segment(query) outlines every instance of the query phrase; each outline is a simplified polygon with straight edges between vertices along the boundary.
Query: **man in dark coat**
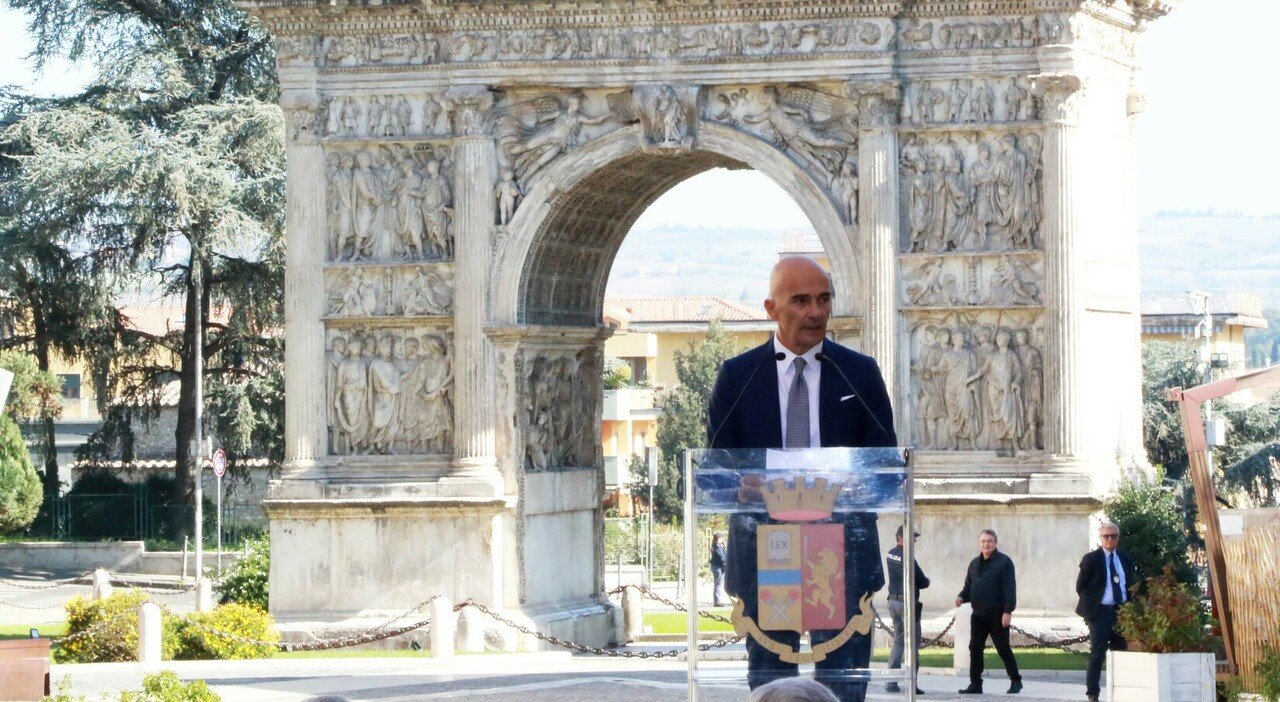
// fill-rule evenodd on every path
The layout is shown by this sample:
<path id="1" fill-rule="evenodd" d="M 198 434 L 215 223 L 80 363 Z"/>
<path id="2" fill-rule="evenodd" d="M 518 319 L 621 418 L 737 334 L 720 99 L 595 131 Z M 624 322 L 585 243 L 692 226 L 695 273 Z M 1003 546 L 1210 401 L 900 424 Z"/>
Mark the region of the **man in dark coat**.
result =
<path id="1" fill-rule="evenodd" d="M 904 656 L 906 633 L 905 629 L 904 566 L 904 527 L 900 524 L 896 532 L 896 546 L 886 554 L 886 571 L 888 575 L 888 603 L 893 629 L 893 637 L 887 668 L 892 669 L 901 669 Z M 922 604 L 919 599 L 920 591 L 929 587 L 930 581 L 924 573 L 917 560 L 913 558 L 914 569 L 915 609 L 915 634 L 914 638 L 915 668 L 919 668 L 919 651 L 921 640 L 920 624 L 922 612 Z M 886 683 L 886 692 L 901 692 L 900 688 L 896 682 Z M 920 533 L 914 532 L 912 538 L 914 542 Z M 917 694 L 923 694 L 922 690 L 917 689 Z"/>
<path id="2" fill-rule="evenodd" d="M 970 647 L 970 685 L 960 690 L 959 694 L 983 694 L 984 651 L 989 636 L 1004 664 L 1011 682 L 1008 694 L 1021 692 L 1022 684 L 1016 661 L 1010 645 L 1011 616 L 1016 607 L 1016 581 L 1014 565 L 1011 559 L 997 549 L 998 537 L 993 529 L 983 529 L 979 536 L 980 553 L 969 565 L 963 587 L 954 604 L 958 607 L 967 602 L 972 605 Z"/>
<path id="3" fill-rule="evenodd" d="M 1090 653 L 1086 677 L 1086 695 L 1089 702 L 1099 702 L 1101 670 L 1108 650 L 1126 650 L 1126 642 L 1115 630 L 1118 608 L 1129 599 L 1129 587 L 1137 582 L 1134 566 L 1128 555 L 1118 550 L 1120 535 L 1118 525 L 1106 521 L 1099 528 L 1099 548 L 1086 554 L 1080 562 L 1076 588 L 1079 600 L 1075 611 L 1087 622 L 1090 633 Z"/>
<path id="4" fill-rule="evenodd" d="M 825 338 L 832 300 L 831 282 L 825 270 L 810 258 L 792 257 L 780 261 L 773 269 L 765 309 L 778 326 L 772 340 L 725 362 L 720 370 L 709 407 L 708 435 L 711 448 L 752 449 L 823 447 L 896 447 L 890 401 L 876 361 Z M 836 518 L 844 523 L 846 613 L 858 612 L 862 595 L 880 590 L 884 583 L 874 514 L 850 513 Z M 732 515 L 725 590 L 743 601 L 746 615 L 758 621 L 756 530 L 770 521 L 759 512 Z M 855 635 L 817 664 L 817 676 L 845 702 L 863 702 L 866 682 L 839 677 L 837 671 L 869 667 L 871 636 Z M 797 668 L 748 638 L 748 682 L 752 689 L 779 678 L 797 675 Z M 762 478 L 746 475 L 738 489 L 740 501 L 758 502 Z M 771 637 L 797 650 L 801 636 L 795 632 L 770 632 Z M 812 645 L 832 639 L 839 631 L 810 631 Z"/>

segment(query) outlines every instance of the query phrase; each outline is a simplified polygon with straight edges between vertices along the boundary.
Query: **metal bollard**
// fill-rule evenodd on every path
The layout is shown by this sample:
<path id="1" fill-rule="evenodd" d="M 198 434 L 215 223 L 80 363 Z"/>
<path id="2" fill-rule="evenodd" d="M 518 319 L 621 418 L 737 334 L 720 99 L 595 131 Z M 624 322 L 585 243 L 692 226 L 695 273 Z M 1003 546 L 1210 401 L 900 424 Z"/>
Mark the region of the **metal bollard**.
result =
<path id="1" fill-rule="evenodd" d="M 486 650 L 484 624 L 485 626 L 485 619 L 482 613 L 473 607 L 465 607 L 459 614 L 459 623 L 457 637 L 457 649 L 467 653 L 481 653 Z"/>
<path id="2" fill-rule="evenodd" d="M 195 610 L 202 613 L 212 611 L 213 607 L 212 600 L 212 583 L 210 579 L 206 577 L 201 577 L 197 579 L 195 592 L 196 596 Z"/>
<path id="3" fill-rule="evenodd" d="M 138 662 L 144 664 L 157 664 L 161 662 L 162 638 L 162 612 L 157 604 L 150 602 L 146 602 L 140 606 L 138 616 Z"/>
<path id="4" fill-rule="evenodd" d="M 91 599 L 95 601 L 108 598 L 113 594 L 113 588 L 110 582 L 110 575 L 105 569 L 99 568 L 92 573 L 92 590 Z"/>
<path id="5" fill-rule="evenodd" d="M 972 608 L 970 604 L 966 603 L 959 607 L 956 613 L 956 621 L 953 627 L 954 637 L 953 662 L 954 674 L 958 676 L 967 676 L 969 672 L 970 662 L 969 645 L 971 637 L 971 624 Z"/>
<path id="6" fill-rule="evenodd" d="M 447 598 L 441 597 L 432 601 L 428 607 L 431 621 L 429 636 L 430 649 L 433 657 L 438 658 L 451 658 L 454 654 L 454 649 L 456 624 L 451 602 Z"/>
<path id="7" fill-rule="evenodd" d="M 622 604 L 625 634 L 627 641 L 634 641 L 639 639 L 644 632 L 643 613 L 643 596 L 639 589 L 633 586 L 626 586 L 623 591 Z"/>

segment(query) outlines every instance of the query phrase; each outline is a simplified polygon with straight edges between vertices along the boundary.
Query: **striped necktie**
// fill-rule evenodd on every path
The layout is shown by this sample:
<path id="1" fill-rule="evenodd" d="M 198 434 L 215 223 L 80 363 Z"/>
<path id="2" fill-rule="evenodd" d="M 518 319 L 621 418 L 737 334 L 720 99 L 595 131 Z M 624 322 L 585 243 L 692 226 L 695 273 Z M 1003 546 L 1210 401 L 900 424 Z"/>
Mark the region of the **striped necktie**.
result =
<path id="1" fill-rule="evenodd" d="M 804 376 L 806 361 L 801 357 L 796 357 L 793 362 L 794 376 L 788 395 L 787 416 L 787 425 L 785 441 L 785 448 L 808 448 L 810 444 L 810 426 L 809 395 L 807 383 Z"/>

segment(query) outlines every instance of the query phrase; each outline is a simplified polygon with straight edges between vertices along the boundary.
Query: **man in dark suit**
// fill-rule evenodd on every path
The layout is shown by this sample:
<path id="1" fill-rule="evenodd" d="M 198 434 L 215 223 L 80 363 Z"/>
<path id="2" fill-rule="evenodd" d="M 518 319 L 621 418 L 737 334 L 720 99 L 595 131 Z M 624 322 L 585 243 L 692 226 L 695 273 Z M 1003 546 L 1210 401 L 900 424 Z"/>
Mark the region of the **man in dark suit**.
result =
<path id="1" fill-rule="evenodd" d="M 1129 587 L 1136 582 L 1136 575 L 1132 560 L 1124 553 L 1118 550 L 1120 535 L 1118 525 L 1106 521 L 1099 528 L 1100 547 L 1086 554 L 1080 563 L 1076 585 L 1079 601 L 1075 611 L 1086 620 L 1090 633 L 1090 653 L 1086 677 L 1086 695 L 1089 702 L 1099 702 L 1101 670 L 1108 650 L 1126 650 L 1126 641 L 1115 630 L 1118 607 L 1128 600 Z"/>
<path id="2" fill-rule="evenodd" d="M 711 448 L 748 449 L 827 447 L 896 447 L 890 401 L 876 361 L 825 338 L 833 298 L 829 276 L 815 261 L 801 256 L 780 260 L 771 273 L 769 297 L 763 305 L 778 327 L 772 340 L 725 362 L 720 370 L 709 407 L 708 432 Z M 874 514 L 852 513 L 842 516 L 846 551 L 845 600 L 847 614 L 858 611 L 861 595 L 879 590 L 884 583 Z M 756 529 L 768 518 L 756 512 L 731 517 L 725 590 L 743 601 L 746 615 L 757 619 Z M 857 634 L 817 664 L 817 676 L 845 702 L 862 702 L 867 683 L 838 676 L 837 671 L 869 667 L 871 636 Z M 797 675 L 797 668 L 748 638 L 749 684 L 752 690 L 775 679 Z M 740 501 L 753 502 L 760 500 L 761 475 L 745 476 L 737 491 Z M 797 649 L 800 636 L 794 632 L 770 632 L 770 636 Z M 810 631 L 811 645 L 832 639 L 839 631 Z"/>

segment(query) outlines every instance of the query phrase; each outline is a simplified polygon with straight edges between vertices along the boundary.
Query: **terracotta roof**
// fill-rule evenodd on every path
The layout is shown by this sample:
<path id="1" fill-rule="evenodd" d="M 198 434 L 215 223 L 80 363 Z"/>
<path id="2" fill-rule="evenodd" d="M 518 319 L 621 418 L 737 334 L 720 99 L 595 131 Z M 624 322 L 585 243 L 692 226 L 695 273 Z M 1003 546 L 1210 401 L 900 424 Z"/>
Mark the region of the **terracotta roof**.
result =
<path id="1" fill-rule="evenodd" d="M 604 317 L 632 323 L 677 322 L 708 322 L 717 319 L 727 322 L 744 322 L 767 321 L 768 317 L 762 308 L 748 306 L 722 298 L 706 296 L 688 297 L 626 297 L 606 298 L 604 305 Z"/>

